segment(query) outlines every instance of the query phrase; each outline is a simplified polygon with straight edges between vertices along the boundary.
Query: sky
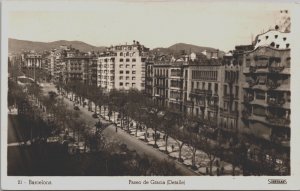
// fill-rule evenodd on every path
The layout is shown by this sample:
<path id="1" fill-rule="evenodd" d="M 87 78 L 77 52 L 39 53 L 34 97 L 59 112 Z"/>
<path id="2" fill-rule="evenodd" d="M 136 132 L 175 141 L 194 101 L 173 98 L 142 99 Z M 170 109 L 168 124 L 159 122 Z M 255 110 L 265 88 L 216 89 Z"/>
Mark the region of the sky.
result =
<path id="1" fill-rule="evenodd" d="M 168 47 L 179 42 L 216 48 L 226 51 L 232 50 L 237 45 L 250 44 L 252 39 L 257 35 L 270 28 L 274 28 L 277 14 L 281 9 L 285 9 L 288 5 L 276 2 L 270 3 L 262 3 L 257 0 L 255 3 L 232 1 L 223 2 L 219 1 L 143 1 L 127 0 L 129 1 L 90 1 L 86 3 L 78 1 L 45 2 L 39 3 L 23 3 L 11 5 L 8 14 L 8 36 L 15 39 L 49 42 L 59 40 L 79 40 L 97 46 L 106 46 L 130 43 L 135 39 L 149 48 L 164 47 Z"/>

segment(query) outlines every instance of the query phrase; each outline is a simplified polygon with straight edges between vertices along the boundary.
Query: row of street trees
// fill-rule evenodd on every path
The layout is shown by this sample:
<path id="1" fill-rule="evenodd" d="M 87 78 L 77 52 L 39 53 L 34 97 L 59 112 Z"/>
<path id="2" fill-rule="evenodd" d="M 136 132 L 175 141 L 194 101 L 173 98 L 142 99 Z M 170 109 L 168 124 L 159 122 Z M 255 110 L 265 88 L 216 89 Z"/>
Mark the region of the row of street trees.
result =
<path id="1" fill-rule="evenodd" d="M 176 112 L 167 107 L 163 107 L 136 89 L 131 89 L 127 91 L 114 89 L 108 92 L 98 87 L 87 85 L 80 82 L 71 82 L 67 84 L 58 83 L 57 88 L 62 93 L 70 93 L 78 100 L 81 105 L 85 97 L 88 101 L 90 106 L 92 101 L 95 106 L 94 111 L 96 112 L 98 107 L 101 115 L 102 109 L 107 110 L 109 118 L 117 112 L 118 118 L 121 122 L 121 128 L 125 128 L 129 132 L 130 127 L 134 127 L 136 137 L 139 128 L 145 129 L 145 141 L 148 141 L 148 128 L 153 129 L 155 135 L 159 132 L 165 133 L 165 148 L 164 152 L 168 153 L 168 138 L 171 137 L 177 142 L 179 150 L 179 156 L 178 160 L 182 162 L 183 160 L 181 155 L 183 146 L 187 145 L 190 149 L 192 156 L 192 168 L 196 168 L 196 151 L 200 149 L 205 152 L 209 160 L 209 174 L 212 174 L 212 168 L 217 158 L 229 162 L 233 165 L 233 174 L 234 176 L 236 167 L 241 167 L 246 174 L 251 173 L 251 160 L 248 160 L 248 152 L 249 144 L 248 138 L 236 132 L 230 132 L 231 138 L 228 139 L 228 132 L 224 132 L 222 128 L 210 126 L 212 123 L 196 116 L 192 116 Z M 261 172 L 270 174 L 275 173 L 274 170 L 269 170 L 270 166 L 263 158 L 260 164 L 264 164 L 265 168 Z M 154 136 L 154 147 L 158 147 L 157 142 L 158 137 Z M 136 122 L 136 126 L 132 126 L 132 121 Z"/>
<path id="2" fill-rule="evenodd" d="M 145 129 L 145 141 L 148 141 L 147 131 L 149 127 L 154 130 L 154 135 L 157 135 L 158 131 L 164 133 L 165 147 L 164 152 L 168 154 L 168 140 L 170 136 L 177 142 L 179 150 L 179 161 L 183 162 L 182 155 L 182 149 L 184 145 L 189 146 L 192 154 L 192 168 L 196 168 L 196 151 L 200 149 L 206 151 L 209 161 L 209 173 L 212 174 L 212 168 L 217 156 L 221 156 L 225 149 L 222 144 L 207 138 L 212 128 L 207 125 L 199 118 L 195 116 L 184 115 L 175 111 L 173 111 L 169 108 L 163 107 L 136 89 L 131 89 L 127 91 L 114 89 L 109 92 L 105 92 L 102 88 L 87 85 L 80 82 L 73 82 L 66 84 L 60 83 L 56 84 L 57 88 L 61 94 L 71 94 L 73 99 L 78 100 L 80 105 L 86 97 L 89 102 L 93 102 L 95 106 L 95 113 L 99 107 L 100 113 L 102 109 L 108 110 L 108 116 L 111 117 L 115 112 L 119 113 L 118 117 L 121 122 L 121 128 L 125 128 L 128 133 L 130 128 L 130 126 L 134 127 L 136 137 L 139 128 Z M 154 136 L 154 147 L 158 148 L 157 141 L 159 136 Z M 136 126 L 131 125 L 133 120 L 136 122 Z"/>

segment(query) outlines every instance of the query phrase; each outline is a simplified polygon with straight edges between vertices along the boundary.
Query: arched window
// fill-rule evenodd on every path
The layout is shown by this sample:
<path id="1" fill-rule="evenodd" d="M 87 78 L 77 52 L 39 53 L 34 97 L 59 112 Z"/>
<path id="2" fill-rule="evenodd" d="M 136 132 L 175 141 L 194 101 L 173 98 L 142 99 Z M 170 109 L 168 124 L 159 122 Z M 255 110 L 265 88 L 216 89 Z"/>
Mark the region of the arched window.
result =
<path id="1" fill-rule="evenodd" d="M 123 52 L 122 53 L 121 51 L 120 56 L 123 56 Z"/>
<path id="2" fill-rule="evenodd" d="M 126 56 L 129 56 L 129 52 L 128 53 L 127 51 Z"/>

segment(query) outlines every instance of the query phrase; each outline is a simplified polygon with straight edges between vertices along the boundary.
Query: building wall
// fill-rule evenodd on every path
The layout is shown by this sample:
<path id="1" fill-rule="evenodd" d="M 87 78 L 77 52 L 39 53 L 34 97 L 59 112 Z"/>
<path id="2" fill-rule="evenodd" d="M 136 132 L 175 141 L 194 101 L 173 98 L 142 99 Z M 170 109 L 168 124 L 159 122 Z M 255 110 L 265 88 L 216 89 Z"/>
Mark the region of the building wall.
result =
<path id="1" fill-rule="evenodd" d="M 109 91 L 114 88 L 115 88 L 115 56 L 111 56 L 107 55 L 108 56 L 102 56 L 98 57 L 97 68 L 97 86 L 105 89 L 108 91 Z"/>
<path id="2" fill-rule="evenodd" d="M 145 88 L 145 72 L 146 68 L 145 59 L 142 55 L 141 51 L 139 50 L 139 46 L 134 44 L 135 45 L 126 45 L 116 46 L 114 50 L 116 54 L 115 61 L 115 88 L 118 89 L 123 89 L 128 90 L 131 88 L 135 88 L 139 90 L 144 90 Z"/>
<path id="3" fill-rule="evenodd" d="M 218 122 L 219 109 L 221 96 L 221 64 L 202 64 L 204 65 L 198 64 L 200 65 L 190 65 L 187 70 L 188 72 L 187 85 L 187 101 L 193 103 L 186 107 L 188 112 L 203 119 L 211 122 L 213 126 L 217 126 Z"/>
<path id="4" fill-rule="evenodd" d="M 244 69 L 243 70 L 244 77 L 243 88 L 244 97 L 243 112 L 243 121 L 244 131 L 269 140 L 273 139 L 277 139 L 283 142 L 289 140 L 290 128 L 290 94 L 291 96 L 290 87 L 290 49 L 282 49 L 280 50 L 268 47 L 258 47 L 258 48 L 245 54 L 245 61 L 243 64 Z M 259 126 L 261 131 L 265 132 L 256 133 Z"/>

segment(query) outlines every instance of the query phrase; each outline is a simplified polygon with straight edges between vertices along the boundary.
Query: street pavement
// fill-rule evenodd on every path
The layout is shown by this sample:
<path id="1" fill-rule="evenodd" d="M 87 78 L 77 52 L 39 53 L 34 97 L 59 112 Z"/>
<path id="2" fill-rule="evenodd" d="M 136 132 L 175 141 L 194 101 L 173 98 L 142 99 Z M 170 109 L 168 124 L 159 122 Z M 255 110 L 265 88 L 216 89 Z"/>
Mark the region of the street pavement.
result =
<path id="1" fill-rule="evenodd" d="M 126 144 L 128 149 L 135 150 L 138 154 L 142 155 L 146 155 L 155 159 L 160 160 L 167 160 L 174 161 L 177 168 L 183 175 L 194 176 L 200 175 L 199 174 L 190 169 L 186 166 L 181 163 L 178 162 L 169 158 L 169 156 L 163 153 L 144 142 L 135 138 L 129 134 L 119 129 L 118 128 L 118 132 L 116 132 L 116 127 L 115 126 L 111 124 L 103 131 L 105 138 L 109 141 L 116 142 L 121 145 L 122 144 Z M 95 129 L 95 123 L 100 119 L 96 119 L 92 117 L 93 112 L 87 110 L 87 107 L 84 108 L 80 106 L 80 111 L 76 111 L 80 113 L 80 119 L 82 119 L 92 131 L 94 127 Z M 42 91 L 46 94 L 50 91 L 58 92 L 53 84 L 44 84 Z M 64 98 L 64 102 L 67 104 L 67 108 L 72 109 L 73 109 L 73 102 L 68 99 L 69 98 Z M 102 119 L 101 119 L 102 124 L 103 123 L 108 123 Z"/>

